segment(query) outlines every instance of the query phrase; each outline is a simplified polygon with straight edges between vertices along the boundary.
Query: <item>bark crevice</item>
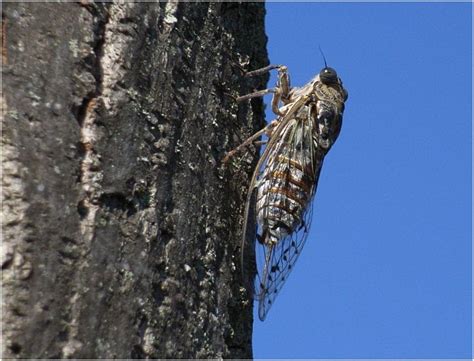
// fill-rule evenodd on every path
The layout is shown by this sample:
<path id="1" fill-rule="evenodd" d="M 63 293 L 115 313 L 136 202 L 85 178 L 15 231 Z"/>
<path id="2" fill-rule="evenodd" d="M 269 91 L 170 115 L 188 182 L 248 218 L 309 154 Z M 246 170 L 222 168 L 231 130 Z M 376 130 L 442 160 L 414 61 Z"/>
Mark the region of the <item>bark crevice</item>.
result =
<path id="1" fill-rule="evenodd" d="M 2 260 L 4 295 L 4 357 L 77 358 L 251 358 L 252 306 L 243 287 L 238 261 L 242 212 L 250 173 L 255 162 L 255 152 L 237 167 L 221 168 L 221 159 L 237 142 L 263 125 L 263 104 L 259 99 L 239 106 L 227 94 L 236 95 L 249 86 L 232 62 L 247 61 L 242 66 L 262 67 L 267 64 L 266 39 L 263 28 L 264 8 L 262 3 L 84 3 L 80 4 L 64 3 L 5 3 L 2 16 L 2 59 L 9 58 L 3 69 L 4 86 L 2 151 L 4 203 Z M 255 85 L 264 88 L 266 78 L 255 79 Z"/>

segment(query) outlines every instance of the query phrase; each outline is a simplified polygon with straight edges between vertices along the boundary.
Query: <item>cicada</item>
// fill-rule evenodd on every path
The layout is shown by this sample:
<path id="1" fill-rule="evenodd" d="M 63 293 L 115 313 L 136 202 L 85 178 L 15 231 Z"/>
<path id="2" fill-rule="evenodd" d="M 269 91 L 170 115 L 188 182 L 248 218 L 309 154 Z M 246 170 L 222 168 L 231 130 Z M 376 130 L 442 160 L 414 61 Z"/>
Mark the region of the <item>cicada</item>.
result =
<path id="1" fill-rule="evenodd" d="M 246 203 L 242 239 L 242 270 L 244 259 L 244 247 L 250 234 L 255 235 L 258 244 L 257 257 L 257 275 L 254 288 L 254 299 L 259 302 L 258 317 L 263 321 L 292 269 L 301 252 L 307 238 L 312 218 L 312 203 L 316 190 L 324 158 L 337 139 L 341 129 L 344 106 L 348 94 L 335 70 L 327 66 L 325 60 L 325 67 L 308 83 L 302 87 L 291 87 L 287 66 L 273 65 L 247 73 L 246 76 L 255 76 L 274 69 L 278 69 L 278 80 L 275 88 L 262 90 L 237 98 L 240 101 L 273 93 L 272 108 L 277 118 L 226 155 L 225 162 L 238 151 L 253 143 L 258 142 L 266 144 L 251 179 Z M 267 141 L 261 141 L 262 135 L 267 135 Z"/>

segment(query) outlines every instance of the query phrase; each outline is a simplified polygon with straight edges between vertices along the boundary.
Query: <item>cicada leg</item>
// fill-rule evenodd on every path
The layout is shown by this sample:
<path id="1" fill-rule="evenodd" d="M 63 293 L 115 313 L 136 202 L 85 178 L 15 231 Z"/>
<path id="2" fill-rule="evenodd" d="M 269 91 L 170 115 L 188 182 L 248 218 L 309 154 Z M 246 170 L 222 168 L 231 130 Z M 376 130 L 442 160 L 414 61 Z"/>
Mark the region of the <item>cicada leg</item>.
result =
<path id="1" fill-rule="evenodd" d="M 265 134 L 269 137 L 270 137 L 273 129 L 277 123 L 279 121 L 275 120 L 269 124 L 265 127 L 251 136 L 242 143 L 237 147 L 227 153 L 223 160 L 223 163 L 227 163 L 231 157 L 232 157 L 237 153 L 250 144 L 261 145 L 266 143 L 266 141 L 262 140 L 256 140 L 260 137 L 264 134 Z"/>
<path id="2" fill-rule="evenodd" d="M 277 69 L 284 67 L 283 65 L 268 65 L 268 66 L 258 69 L 248 72 L 246 72 L 244 76 L 247 77 L 251 77 L 264 74 L 272 70 Z"/>
<path id="3" fill-rule="evenodd" d="M 246 73 L 244 77 L 250 77 L 260 75 L 270 71 L 274 69 L 278 69 L 278 79 L 276 88 L 271 88 L 258 91 L 237 98 L 237 101 L 241 101 L 257 97 L 260 97 L 273 92 L 272 106 L 272 110 L 276 115 L 283 116 L 279 109 L 279 105 L 281 101 L 286 104 L 288 101 L 289 95 L 291 88 L 290 84 L 290 80 L 287 67 L 283 65 L 269 65 L 269 66 Z"/>
<path id="4" fill-rule="evenodd" d="M 271 89 L 266 89 L 258 91 L 245 95 L 241 96 L 236 98 L 237 102 L 239 102 L 253 98 L 260 97 L 270 93 L 275 93 L 277 92 L 277 88 L 269 88 Z"/>

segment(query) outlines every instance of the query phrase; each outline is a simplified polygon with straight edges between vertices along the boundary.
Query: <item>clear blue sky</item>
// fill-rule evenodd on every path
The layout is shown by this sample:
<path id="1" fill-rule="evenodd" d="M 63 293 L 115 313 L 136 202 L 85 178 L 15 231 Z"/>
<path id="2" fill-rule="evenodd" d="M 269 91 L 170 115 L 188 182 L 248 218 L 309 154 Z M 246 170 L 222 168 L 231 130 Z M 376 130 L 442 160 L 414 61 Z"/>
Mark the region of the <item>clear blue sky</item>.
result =
<path id="1" fill-rule="evenodd" d="M 259 358 L 471 358 L 471 260 L 472 256 L 471 235 L 471 4 L 416 3 L 267 3 L 266 27 L 271 62 L 288 65 L 294 86 L 302 85 L 312 78 L 324 65 L 317 46 L 322 46 L 329 64 L 337 70 L 349 93 L 341 135 L 325 161 L 315 202 L 312 229 L 302 254 L 264 323 L 256 318 L 254 330 L 254 357 Z M 267 120 L 274 116 L 268 110 Z"/>

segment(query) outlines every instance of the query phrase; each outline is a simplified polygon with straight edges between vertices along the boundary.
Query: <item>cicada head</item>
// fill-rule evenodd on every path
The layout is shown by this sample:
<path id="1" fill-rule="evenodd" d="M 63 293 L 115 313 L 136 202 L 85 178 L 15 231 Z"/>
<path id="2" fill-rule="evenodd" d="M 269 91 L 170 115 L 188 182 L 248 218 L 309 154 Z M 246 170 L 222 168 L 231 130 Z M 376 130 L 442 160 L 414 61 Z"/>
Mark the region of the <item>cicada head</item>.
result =
<path id="1" fill-rule="evenodd" d="M 319 76 L 321 82 L 327 85 L 337 84 L 339 83 L 339 79 L 337 74 L 335 70 L 332 68 L 326 66 L 320 71 Z"/>
<path id="2" fill-rule="evenodd" d="M 348 92 L 344 89 L 342 81 L 338 76 L 336 71 L 332 68 L 327 66 L 327 62 L 324 54 L 320 46 L 319 49 L 323 58 L 324 62 L 324 67 L 320 72 L 318 77 L 321 82 L 322 83 L 328 86 L 336 87 L 337 89 L 338 85 L 343 94 L 343 98 L 345 102 L 346 101 L 348 97 Z"/>
<path id="3" fill-rule="evenodd" d="M 343 87 L 343 85 L 342 81 L 338 76 L 335 70 L 332 68 L 325 66 L 320 72 L 318 77 L 320 82 L 325 85 L 339 90 L 344 101 L 344 102 L 347 100 L 348 96 L 347 90 Z"/>

